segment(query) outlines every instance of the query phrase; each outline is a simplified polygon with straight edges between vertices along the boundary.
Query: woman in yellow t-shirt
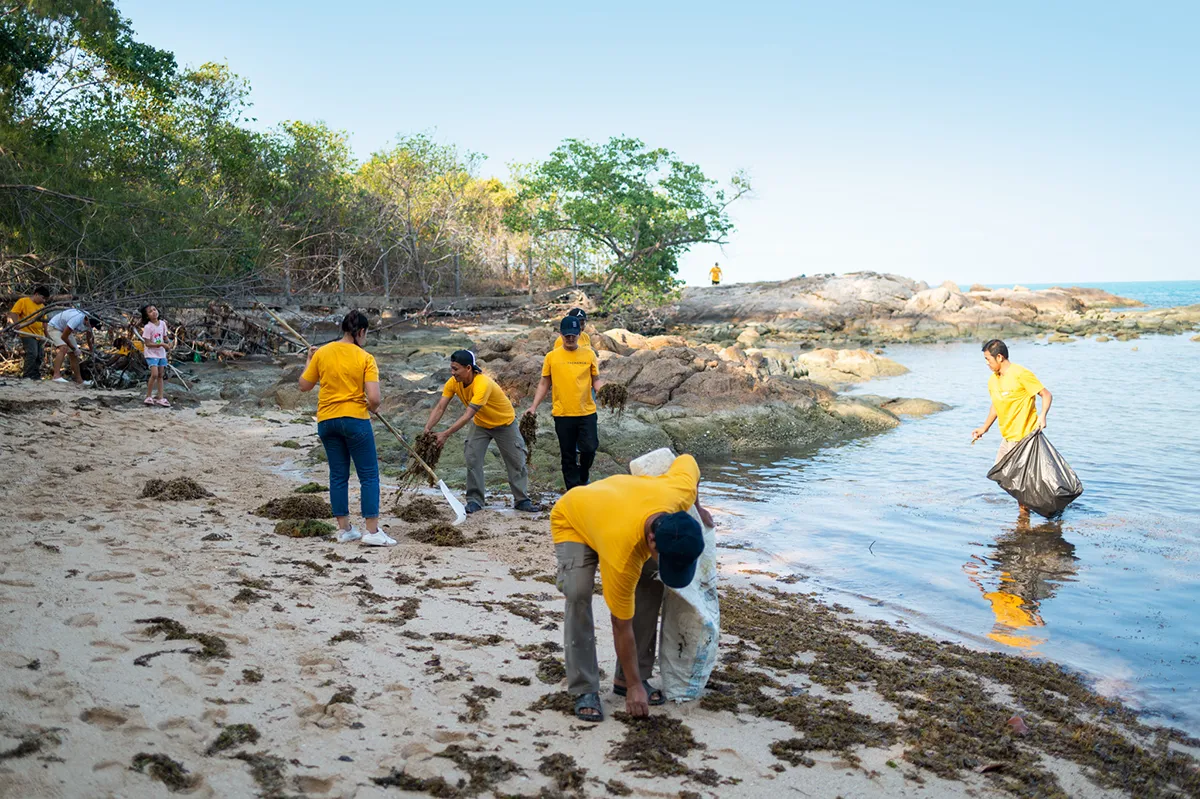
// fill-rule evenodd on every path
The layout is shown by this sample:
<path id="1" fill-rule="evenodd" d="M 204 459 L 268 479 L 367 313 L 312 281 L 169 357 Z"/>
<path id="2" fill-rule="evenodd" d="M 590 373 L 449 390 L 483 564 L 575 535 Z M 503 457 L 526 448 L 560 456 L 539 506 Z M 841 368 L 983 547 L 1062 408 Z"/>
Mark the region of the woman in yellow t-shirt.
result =
<path id="1" fill-rule="evenodd" d="M 451 377 L 443 387 L 442 397 L 431 411 L 424 432 L 430 433 L 441 419 L 452 398 L 457 396 L 466 410 L 448 429 L 437 434 L 438 446 L 444 446 L 449 436 L 466 426 L 470 425 L 464 444 L 464 453 L 467 471 L 467 514 L 483 510 L 485 503 L 484 461 L 489 445 L 494 440 L 505 464 L 516 511 L 537 512 L 541 508 L 529 499 L 526 463 L 526 444 L 520 433 L 513 406 L 501 387 L 480 369 L 472 351 L 459 349 L 450 356 Z"/>
<path id="2" fill-rule="evenodd" d="M 378 529 L 380 492 L 378 461 L 370 414 L 379 407 L 381 400 L 378 369 L 374 358 L 364 348 L 369 322 L 364 312 L 353 310 L 342 321 L 342 338 L 318 348 L 310 348 L 305 369 L 297 384 L 306 393 L 319 384 L 318 411 L 318 433 L 326 453 L 329 469 L 331 507 L 339 528 L 337 542 L 344 543 L 359 540 L 364 544 L 376 546 L 393 546 L 397 541 Z M 361 509 L 367 531 L 366 535 L 350 524 L 348 486 L 351 460 L 360 481 Z"/>

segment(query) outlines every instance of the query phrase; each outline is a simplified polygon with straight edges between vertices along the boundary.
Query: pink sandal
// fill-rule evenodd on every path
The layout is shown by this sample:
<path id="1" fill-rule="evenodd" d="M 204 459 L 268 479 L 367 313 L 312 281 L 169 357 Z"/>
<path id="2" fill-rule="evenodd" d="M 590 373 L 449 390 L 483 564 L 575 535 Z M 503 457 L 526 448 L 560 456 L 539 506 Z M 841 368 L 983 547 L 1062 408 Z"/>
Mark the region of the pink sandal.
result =
<path id="1" fill-rule="evenodd" d="M 164 397 L 159 399 L 158 399 L 156 404 L 162 407 L 171 407 L 171 403 Z"/>
<path id="2" fill-rule="evenodd" d="M 152 397 L 148 396 L 144 399 L 143 404 L 149 406 L 153 406 L 157 404 L 155 400 Z"/>

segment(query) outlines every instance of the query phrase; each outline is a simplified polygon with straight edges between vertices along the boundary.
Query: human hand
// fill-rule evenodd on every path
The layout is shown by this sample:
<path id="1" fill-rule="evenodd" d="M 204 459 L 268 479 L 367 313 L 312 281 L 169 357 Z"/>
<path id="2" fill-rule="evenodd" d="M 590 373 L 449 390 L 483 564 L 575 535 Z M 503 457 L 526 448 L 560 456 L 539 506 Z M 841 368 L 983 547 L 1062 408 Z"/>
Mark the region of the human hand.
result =
<path id="1" fill-rule="evenodd" d="M 986 431 L 982 428 L 976 428 L 972 433 L 971 443 L 973 443 L 979 439 L 982 438 Z"/>
<path id="2" fill-rule="evenodd" d="M 435 438 L 439 448 L 443 448 L 450 435 L 450 431 L 446 430 L 436 434 Z"/>
<path id="3" fill-rule="evenodd" d="M 649 697 L 643 685 L 640 682 L 627 687 L 626 700 L 626 710 L 632 717 L 645 717 L 649 715 Z"/>
<path id="4" fill-rule="evenodd" d="M 715 527 L 714 521 L 712 515 L 706 508 L 700 507 L 697 508 L 701 521 L 705 527 L 711 528 Z"/>
<path id="5" fill-rule="evenodd" d="M 1039 429 L 1045 430 L 1047 426 L 1047 418 L 1044 416 L 1039 416 Z"/>
<path id="6" fill-rule="evenodd" d="M 524 415 L 528 416 L 532 416 L 536 414 L 536 406 L 532 406 L 527 410 L 526 410 Z"/>

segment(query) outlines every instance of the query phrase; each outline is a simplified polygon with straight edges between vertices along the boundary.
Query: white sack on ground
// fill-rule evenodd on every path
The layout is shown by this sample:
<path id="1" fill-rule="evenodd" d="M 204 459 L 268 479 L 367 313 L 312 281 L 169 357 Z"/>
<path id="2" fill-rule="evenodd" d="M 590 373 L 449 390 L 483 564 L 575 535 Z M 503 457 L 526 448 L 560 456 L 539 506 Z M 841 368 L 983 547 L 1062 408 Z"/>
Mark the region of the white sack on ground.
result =
<path id="1" fill-rule="evenodd" d="M 665 588 L 659 646 L 659 663 L 662 689 L 666 698 L 678 702 L 693 700 L 701 696 L 717 660 L 720 618 L 714 529 L 701 523 L 706 547 L 698 562 L 696 574 L 691 584 L 682 589 Z M 676 456 L 669 448 L 661 448 L 633 460 L 630 465 L 631 474 L 655 476 L 663 474 L 669 469 Z M 698 512 L 693 507 L 687 512 L 700 522 Z"/>

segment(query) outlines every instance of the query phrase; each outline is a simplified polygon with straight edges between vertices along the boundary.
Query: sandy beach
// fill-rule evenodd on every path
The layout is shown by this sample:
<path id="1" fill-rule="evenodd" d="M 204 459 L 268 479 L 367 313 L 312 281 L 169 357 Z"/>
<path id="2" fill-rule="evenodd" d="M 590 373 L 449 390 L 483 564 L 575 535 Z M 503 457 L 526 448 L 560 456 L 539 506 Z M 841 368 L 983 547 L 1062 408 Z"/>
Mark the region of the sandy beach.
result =
<path id="1" fill-rule="evenodd" d="M 382 522 L 400 545 L 385 550 L 275 534 L 275 522 L 252 513 L 270 499 L 290 496 L 304 481 L 328 482 L 323 465 L 308 466 L 299 453 L 316 443 L 315 424 L 294 412 L 266 411 L 255 417 L 220 415 L 221 401 L 170 409 L 143 409 L 137 392 L 96 392 L 9 380 L 0 385 L 0 437 L 5 465 L 0 572 L 0 797 L 151 797 L 173 789 L 195 796 L 508 796 L 977 796 L 1200 796 L 1199 741 L 1138 724 L 1133 714 L 1052 665 L 941 643 L 816 602 L 797 586 L 739 573 L 738 551 L 720 550 L 724 581 L 722 661 L 702 702 L 653 709 L 653 723 L 629 725 L 619 717 L 624 701 L 605 693 L 605 723 L 585 724 L 562 712 L 561 598 L 553 584 L 554 561 L 546 517 L 491 510 L 465 522 L 463 546 L 419 544 L 410 536 L 430 523 L 400 521 L 386 493 Z M 183 500 L 141 498 L 146 481 L 189 477 L 212 496 Z M 608 624 L 600 624 L 600 650 L 606 679 L 614 665 Z M 274 445 L 298 440 L 302 451 Z M 597 594 L 597 620 L 607 615 Z"/>

